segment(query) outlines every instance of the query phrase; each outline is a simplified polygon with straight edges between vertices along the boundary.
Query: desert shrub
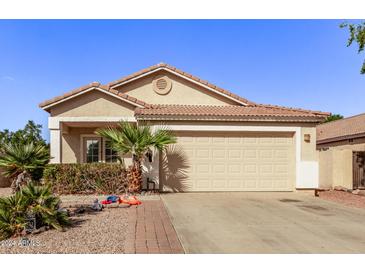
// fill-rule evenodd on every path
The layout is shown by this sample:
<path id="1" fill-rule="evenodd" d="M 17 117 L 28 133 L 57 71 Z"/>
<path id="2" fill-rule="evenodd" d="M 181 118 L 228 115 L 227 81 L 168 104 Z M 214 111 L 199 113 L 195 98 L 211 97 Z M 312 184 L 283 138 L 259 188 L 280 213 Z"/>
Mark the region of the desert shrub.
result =
<path id="1" fill-rule="evenodd" d="M 60 194 L 120 194 L 124 193 L 127 186 L 127 182 L 126 171 L 122 165 L 109 163 L 91 163 L 89 164 L 51 164 L 46 167 L 44 171 L 44 175 L 43 179 L 44 183 L 51 185 L 54 192 Z"/>
<path id="2" fill-rule="evenodd" d="M 0 240 L 2 240 L 14 236 L 20 235 L 27 226 L 28 222 L 27 220 L 31 215 L 35 220 L 36 228 L 47 226 L 60 229 L 70 224 L 69 218 L 65 212 L 59 210 L 60 199 L 53 195 L 50 186 L 35 186 L 32 182 L 9 197 L 0 197 Z"/>

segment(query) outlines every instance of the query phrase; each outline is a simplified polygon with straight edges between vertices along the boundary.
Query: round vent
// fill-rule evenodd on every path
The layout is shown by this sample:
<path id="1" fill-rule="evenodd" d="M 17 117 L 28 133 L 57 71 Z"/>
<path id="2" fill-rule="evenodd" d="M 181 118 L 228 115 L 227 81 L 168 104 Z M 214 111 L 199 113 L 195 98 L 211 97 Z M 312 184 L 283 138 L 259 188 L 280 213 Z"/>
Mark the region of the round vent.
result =
<path id="1" fill-rule="evenodd" d="M 166 76 L 161 76 L 163 77 L 159 77 L 153 80 L 153 88 L 156 93 L 162 95 L 164 95 L 170 92 L 172 85 L 172 83 L 170 79 Z"/>

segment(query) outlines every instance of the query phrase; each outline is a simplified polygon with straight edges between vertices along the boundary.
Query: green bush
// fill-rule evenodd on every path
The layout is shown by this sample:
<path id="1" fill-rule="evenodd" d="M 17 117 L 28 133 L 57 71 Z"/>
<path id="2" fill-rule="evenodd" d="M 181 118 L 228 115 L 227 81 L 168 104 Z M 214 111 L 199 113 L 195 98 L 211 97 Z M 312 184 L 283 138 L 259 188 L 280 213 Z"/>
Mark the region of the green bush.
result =
<path id="1" fill-rule="evenodd" d="M 58 210 L 59 209 L 60 199 L 53 195 L 49 186 L 35 186 L 34 184 L 30 183 L 19 191 L 8 197 L 0 197 L 0 241 L 7 238 L 20 235 L 27 226 L 27 217 L 32 216 L 35 220 L 36 228 L 39 228 L 43 226 L 49 226 L 57 229 L 61 229 L 66 226 L 70 225 L 69 219 L 66 213 Z"/>
<path id="2" fill-rule="evenodd" d="M 89 164 L 53 164 L 47 165 L 44 171 L 43 176 L 44 183 L 51 185 L 54 192 L 60 194 L 120 194 L 124 193 L 127 186 L 127 178 L 125 169 L 121 164 L 103 163 L 93 163 Z"/>

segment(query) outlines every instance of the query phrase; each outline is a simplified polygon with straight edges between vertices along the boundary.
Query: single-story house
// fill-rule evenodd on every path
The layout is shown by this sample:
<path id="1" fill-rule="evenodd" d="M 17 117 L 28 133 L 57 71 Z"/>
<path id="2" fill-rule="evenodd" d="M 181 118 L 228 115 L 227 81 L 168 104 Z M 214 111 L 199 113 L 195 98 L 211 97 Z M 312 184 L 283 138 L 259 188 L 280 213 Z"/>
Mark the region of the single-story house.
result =
<path id="1" fill-rule="evenodd" d="M 330 113 L 255 103 L 167 64 L 161 63 L 105 85 L 95 82 L 41 103 L 40 107 L 50 113 L 49 122 L 51 154 L 53 163 L 111 162 L 115 160 L 116 153 L 108 148 L 108 141 L 94 134 L 95 129 L 115 124 L 122 120 L 134 123 L 146 121 L 156 128 L 162 123 L 175 133 L 178 140 L 177 144 L 171 146 L 163 153 L 154 152 L 152 161 L 145 161 L 144 179 L 156 182 L 160 190 L 169 191 L 292 191 L 296 189 L 317 188 L 319 183 L 318 172 L 318 154 L 316 150 L 316 125 L 324 120 Z"/>
<path id="2" fill-rule="evenodd" d="M 365 113 L 327 123 L 321 124 L 317 126 L 317 149 L 319 150 L 320 168 L 320 187 L 327 188 L 340 186 L 351 189 L 365 188 L 365 115 Z"/>

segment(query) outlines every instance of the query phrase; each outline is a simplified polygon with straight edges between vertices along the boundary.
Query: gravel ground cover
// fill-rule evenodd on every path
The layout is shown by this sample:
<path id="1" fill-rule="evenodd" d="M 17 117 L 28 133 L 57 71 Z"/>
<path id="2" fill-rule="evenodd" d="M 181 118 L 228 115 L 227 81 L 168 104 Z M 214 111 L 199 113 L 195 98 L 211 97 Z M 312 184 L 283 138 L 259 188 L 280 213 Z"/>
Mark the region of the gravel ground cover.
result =
<path id="1" fill-rule="evenodd" d="M 319 192 L 319 197 L 322 199 L 331 201 L 343 204 L 350 207 L 361 208 L 365 208 L 365 197 L 363 196 L 357 195 L 343 191 L 331 190 L 332 191 L 327 191 Z"/>
<path id="2" fill-rule="evenodd" d="M 53 229 L 33 235 L 27 235 L 28 240 L 28 246 L 24 246 L 21 237 L 10 239 L 0 242 L 0 253 L 12 254 L 13 253 L 124 253 L 124 246 L 127 226 L 128 208 L 107 208 L 100 212 L 85 213 L 71 217 L 73 224 L 70 228 L 68 228 L 63 232 Z M 103 199 L 104 196 L 96 196 L 90 195 L 86 196 L 72 195 L 60 196 L 64 206 L 75 204 L 91 204 L 95 198 Z M 11 194 L 11 189 L 0 189 L 0 195 L 4 196 Z"/>
<path id="3" fill-rule="evenodd" d="M 0 196 L 6 196 L 11 195 L 12 191 L 11 192 L 11 188 L 0 188 Z"/>
<path id="4" fill-rule="evenodd" d="M 95 213 L 83 214 L 76 217 L 72 217 L 73 222 L 73 226 L 62 232 L 53 229 L 34 235 L 27 236 L 30 242 L 28 246 L 23 246 L 20 238 L 10 239 L 0 242 L 0 253 L 12 254 L 15 253 L 101 253 L 124 253 L 124 246 L 127 223 L 127 210 L 123 208 L 118 208 L 114 209 L 107 209 L 101 212 Z"/>
<path id="5" fill-rule="evenodd" d="M 130 241 L 127 234 L 128 224 L 128 217 L 132 208 L 117 208 L 109 207 L 100 212 L 88 212 L 71 217 L 73 224 L 70 228 L 66 228 L 64 232 L 53 229 L 36 234 L 30 234 L 24 237 L 28 240 L 26 242 L 23 237 L 13 238 L 0 242 L 0 253 L 4 254 L 25 253 L 37 254 L 52 253 L 98 253 L 125 253 L 125 244 L 126 240 Z M 62 205 L 67 208 L 74 205 L 91 205 L 96 198 L 100 201 L 106 198 L 106 195 L 61 195 Z M 160 196 L 156 193 L 147 193 L 144 195 L 138 195 L 138 199 L 145 201 L 160 201 Z M 11 194 L 11 188 L 0 188 L 0 196 L 7 196 Z"/>

